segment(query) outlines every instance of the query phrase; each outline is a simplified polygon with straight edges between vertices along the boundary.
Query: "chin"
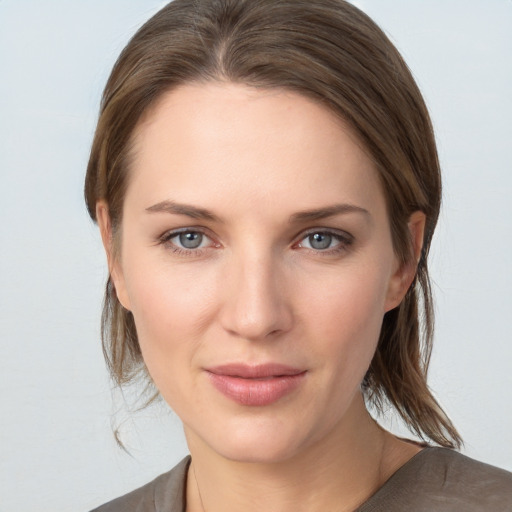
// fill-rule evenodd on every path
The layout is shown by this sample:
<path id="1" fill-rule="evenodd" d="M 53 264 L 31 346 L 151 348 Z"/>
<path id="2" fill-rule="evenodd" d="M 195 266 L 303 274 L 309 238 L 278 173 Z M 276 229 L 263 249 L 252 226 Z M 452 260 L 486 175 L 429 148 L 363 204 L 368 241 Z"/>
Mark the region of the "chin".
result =
<path id="1" fill-rule="evenodd" d="M 283 444 L 272 442 L 262 444 L 253 442 L 249 443 L 235 443 L 218 449 L 218 453 L 228 460 L 235 461 L 241 463 L 268 464 L 282 463 L 292 458 L 296 451 L 295 449 L 289 446 L 283 446 Z"/>
<path id="2" fill-rule="evenodd" d="M 235 426 L 226 427 L 224 432 L 219 432 L 215 439 L 204 439 L 216 453 L 229 460 L 244 463 L 279 463 L 284 462 L 292 458 L 307 446 L 309 437 L 307 432 L 295 428 L 291 429 L 282 424 L 277 425 L 273 422 L 258 422 L 254 419 L 248 424 L 244 422 Z"/>

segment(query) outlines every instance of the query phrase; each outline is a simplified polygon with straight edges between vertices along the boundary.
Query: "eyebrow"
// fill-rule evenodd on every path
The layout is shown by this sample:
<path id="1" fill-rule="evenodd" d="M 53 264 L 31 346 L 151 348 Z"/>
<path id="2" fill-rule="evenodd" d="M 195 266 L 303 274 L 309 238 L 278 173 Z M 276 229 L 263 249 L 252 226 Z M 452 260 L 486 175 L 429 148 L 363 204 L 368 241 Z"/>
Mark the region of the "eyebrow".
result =
<path id="1" fill-rule="evenodd" d="M 165 213 L 183 215 L 190 217 L 194 219 L 214 221 L 219 221 L 219 218 L 207 209 L 197 207 L 190 205 L 178 203 L 170 200 L 165 200 L 147 208 L 146 211 L 152 213 Z"/>
<path id="2" fill-rule="evenodd" d="M 294 223 L 319 220 L 341 214 L 354 213 L 359 213 L 369 217 L 371 216 L 368 210 L 358 206 L 350 204 L 337 204 L 329 206 L 310 210 L 305 210 L 291 215 L 289 219 L 289 223 Z M 171 200 L 165 200 L 145 209 L 150 213 L 164 213 L 182 215 L 201 220 L 207 220 L 215 222 L 220 222 L 219 218 L 209 210 L 191 205 L 179 203 Z"/>
<path id="3" fill-rule="evenodd" d="M 340 214 L 355 213 L 359 213 L 371 218 L 371 215 L 368 210 L 358 206 L 350 204 L 336 204 L 334 205 L 320 208 L 298 212 L 290 216 L 290 223 L 320 220 Z"/>

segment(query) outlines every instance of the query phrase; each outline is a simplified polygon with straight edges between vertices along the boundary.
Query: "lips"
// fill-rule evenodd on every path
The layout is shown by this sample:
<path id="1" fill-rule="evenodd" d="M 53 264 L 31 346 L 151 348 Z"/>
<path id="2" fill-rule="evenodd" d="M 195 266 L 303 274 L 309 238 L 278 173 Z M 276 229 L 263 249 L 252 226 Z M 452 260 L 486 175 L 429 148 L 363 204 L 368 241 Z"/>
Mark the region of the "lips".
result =
<path id="1" fill-rule="evenodd" d="M 243 364 L 230 364 L 207 368 L 206 372 L 213 386 L 225 396 L 239 404 L 247 406 L 263 406 L 272 404 L 291 393 L 301 384 L 305 377 L 306 370 L 295 368 L 285 365 L 272 363 L 254 366 Z"/>

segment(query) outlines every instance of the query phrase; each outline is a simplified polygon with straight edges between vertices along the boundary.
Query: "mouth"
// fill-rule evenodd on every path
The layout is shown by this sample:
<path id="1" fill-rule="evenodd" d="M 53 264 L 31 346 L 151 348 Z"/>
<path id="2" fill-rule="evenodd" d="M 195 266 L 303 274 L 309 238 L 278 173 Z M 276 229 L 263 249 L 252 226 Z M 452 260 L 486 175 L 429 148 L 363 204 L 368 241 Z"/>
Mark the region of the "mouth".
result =
<path id="1" fill-rule="evenodd" d="M 228 364 L 205 369 L 210 381 L 216 389 L 229 399 L 241 405 L 248 406 L 263 406 L 272 404 L 295 391 L 305 378 L 307 370 L 301 369 L 279 364 L 273 363 L 253 366 L 244 364 Z"/>

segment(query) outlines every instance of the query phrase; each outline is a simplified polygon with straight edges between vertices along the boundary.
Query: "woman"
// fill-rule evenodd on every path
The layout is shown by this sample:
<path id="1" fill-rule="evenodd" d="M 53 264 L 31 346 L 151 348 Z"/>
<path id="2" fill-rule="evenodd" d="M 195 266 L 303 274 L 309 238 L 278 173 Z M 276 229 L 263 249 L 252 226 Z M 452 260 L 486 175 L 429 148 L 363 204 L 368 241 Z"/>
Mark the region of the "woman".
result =
<path id="1" fill-rule="evenodd" d="M 305 1 L 297 0 L 175 0 L 146 23 L 125 48 L 107 84 L 86 178 L 86 200 L 91 217 L 99 223 L 110 269 L 103 320 L 104 348 L 113 378 L 121 385 L 137 377 L 145 376 L 182 420 L 191 455 L 169 473 L 98 510 L 176 511 L 259 510 L 508 510 L 512 505 L 512 475 L 457 454 L 460 436 L 429 391 L 425 378 L 432 337 L 432 308 L 426 259 L 440 207 L 440 177 L 434 138 L 424 102 L 403 60 L 384 34 L 361 11 L 340 0 Z M 400 439 L 381 429 L 367 413 L 366 404 L 380 405 L 389 400 L 412 430 L 441 449 Z"/>

